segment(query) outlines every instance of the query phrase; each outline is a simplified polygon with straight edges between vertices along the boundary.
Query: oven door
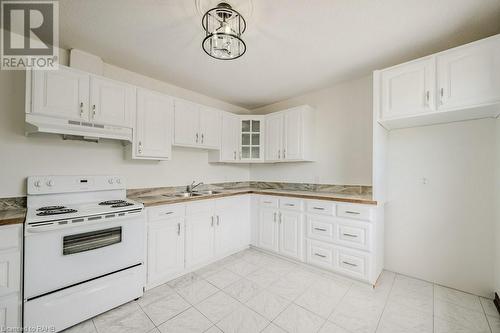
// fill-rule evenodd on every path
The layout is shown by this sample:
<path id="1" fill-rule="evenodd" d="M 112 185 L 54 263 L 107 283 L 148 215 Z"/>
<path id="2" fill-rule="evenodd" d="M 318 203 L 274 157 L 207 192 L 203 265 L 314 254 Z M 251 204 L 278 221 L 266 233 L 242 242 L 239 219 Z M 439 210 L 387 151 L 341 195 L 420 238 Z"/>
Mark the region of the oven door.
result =
<path id="1" fill-rule="evenodd" d="M 80 226 L 72 228 L 55 229 L 48 231 L 26 234 L 25 243 L 24 297 L 26 300 L 74 285 L 139 264 L 144 263 L 144 239 L 145 221 L 144 212 L 136 215 L 108 220 L 104 223 Z"/>

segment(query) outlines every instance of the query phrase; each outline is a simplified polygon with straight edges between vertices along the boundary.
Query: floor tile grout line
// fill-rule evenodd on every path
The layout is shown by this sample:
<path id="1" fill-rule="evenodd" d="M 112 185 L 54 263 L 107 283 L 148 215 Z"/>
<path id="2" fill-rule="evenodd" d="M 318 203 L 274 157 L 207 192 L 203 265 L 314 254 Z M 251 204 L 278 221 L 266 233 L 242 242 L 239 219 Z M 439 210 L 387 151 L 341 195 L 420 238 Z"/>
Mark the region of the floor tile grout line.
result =
<path id="1" fill-rule="evenodd" d="M 397 275 L 398 274 L 394 273 L 394 277 L 389 291 L 386 297 L 383 309 L 377 322 L 377 324 L 376 328 L 374 332 L 376 333 L 378 330 L 384 313 L 386 309 L 387 305 L 389 301 L 390 294 L 392 293 L 394 285 L 396 280 Z"/>
<path id="2" fill-rule="evenodd" d="M 481 299 L 479 299 L 480 303 L 484 313 L 486 320 L 487 323 L 491 333 L 493 332 L 493 329 L 488 318 L 488 316 L 482 302 L 481 303 Z"/>

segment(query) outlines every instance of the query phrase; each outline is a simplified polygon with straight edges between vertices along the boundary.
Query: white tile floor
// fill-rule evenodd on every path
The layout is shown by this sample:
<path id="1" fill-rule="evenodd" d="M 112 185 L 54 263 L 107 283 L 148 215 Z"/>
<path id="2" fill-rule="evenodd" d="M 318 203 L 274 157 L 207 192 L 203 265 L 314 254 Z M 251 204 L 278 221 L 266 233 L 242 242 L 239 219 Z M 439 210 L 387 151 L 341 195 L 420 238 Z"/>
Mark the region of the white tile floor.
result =
<path id="1" fill-rule="evenodd" d="M 385 271 L 381 277 L 376 288 L 336 275 L 278 258 L 253 249 L 249 249 L 149 291 L 142 298 L 107 312 L 66 331 L 73 333 L 157 333 L 236 332 L 251 333 L 255 332 L 274 333 L 283 332 L 296 333 L 382 333 L 427 332 L 446 333 L 500 333 L 500 317 L 491 300 L 479 297 L 419 280 Z"/>

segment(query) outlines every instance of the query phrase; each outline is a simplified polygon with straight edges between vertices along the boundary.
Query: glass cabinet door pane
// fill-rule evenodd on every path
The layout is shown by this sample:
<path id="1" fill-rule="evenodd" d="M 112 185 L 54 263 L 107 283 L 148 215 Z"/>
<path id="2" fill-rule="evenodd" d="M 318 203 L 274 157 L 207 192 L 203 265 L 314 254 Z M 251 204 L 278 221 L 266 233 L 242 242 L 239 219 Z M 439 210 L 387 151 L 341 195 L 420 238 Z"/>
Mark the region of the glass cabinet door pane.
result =
<path id="1" fill-rule="evenodd" d="M 260 147 L 252 147 L 251 152 L 251 153 L 253 159 L 257 159 L 260 158 Z"/>
<path id="2" fill-rule="evenodd" d="M 250 132 L 250 120 L 245 120 L 243 121 L 242 122 L 242 132 Z"/>
<path id="3" fill-rule="evenodd" d="M 242 145 L 250 145 L 250 134 L 242 134 Z"/>
<path id="4" fill-rule="evenodd" d="M 242 147 L 242 159 L 246 159 L 250 158 L 250 147 Z"/>
<path id="5" fill-rule="evenodd" d="M 260 134 L 252 134 L 252 143 L 250 143 L 254 146 L 256 146 L 260 145 Z"/>
<path id="6" fill-rule="evenodd" d="M 252 120 L 252 132 L 260 132 L 260 121 L 258 120 Z"/>

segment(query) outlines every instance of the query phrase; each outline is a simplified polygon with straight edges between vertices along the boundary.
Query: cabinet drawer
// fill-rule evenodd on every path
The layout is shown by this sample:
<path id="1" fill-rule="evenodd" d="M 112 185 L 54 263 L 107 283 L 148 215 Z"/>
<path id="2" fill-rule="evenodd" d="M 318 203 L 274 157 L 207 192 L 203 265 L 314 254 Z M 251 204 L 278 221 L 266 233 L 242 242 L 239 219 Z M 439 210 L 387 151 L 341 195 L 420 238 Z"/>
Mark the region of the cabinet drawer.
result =
<path id="1" fill-rule="evenodd" d="M 327 201 L 323 201 L 317 200 L 319 201 L 307 201 L 307 208 L 306 208 L 309 213 L 320 214 L 332 216 L 336 215 L 335 214 L 335 203 Z"/>
<path id="2" fill-rule="evenodd" d="M 334 269 L 334 264 L 335 252 L 334 247 L 324 243 L 308 240 L 307 243 L 307 262 L 313 264 L 326 268 L 330 269 Z"/>
<path id="3" fill-rule="evenodd" d="M 281 198 L 279 201 L 280 208 L 283 209 L 291 210 L 300 211 L 302 210 L 303 202 L 301 199 L 292 198 L 288 198 L 284 197 L 286 198 Z"/>
<path id="4" fill-rule="evenodd" d="M 350 275 L 356 277 L 364 279 L 367 276 L 369 256 L 364 254 L 344 249 L 338 249 L 338 260 L 336 264 L 337 268 L 342 272 Z"/>
<path id="5" fill-rule="evenodd" d="M 278 208 L 279 199 L 275 197 L 265 196 L 260 198 L 259 203 L 261 207 L 267 207 Z"/>
<path id="6" fill-rule="evenodd" d="M 0 252 L 0 296 L 6 295 L 12 293 L 20 291 L 20 282 L 21 260 L 20 262 L 21 255 L 19 250 L 8 251 Z"/>
<path id="7" fill-rule="evenodd" d="M 324 217 L 308 216 L 307 219 L 307 236 L 310 238 L 331 242 L 335 240 L 335 225 L 333 221 L 333 218 L 329 219 Z"/>
<path id="8" fill-rule="evenodd" d="M 366 223 L 360 222 L 354 223 L 354 221 L 346 221 L 347 223 L 344 222 L 339 219 L 336 225 L 336 241 L 340 244 L 360 249 L 369 250 L 370 246 L 370 235 L 371 225 Z"/>
<path id="9" fill-rule="evenodd" d="M 6 226 L 0 227 L 0 250 L 19 248 L 21 247 L 22 231 L 22 224 L 12 226 Z"/>
<path id="10" fill-rule="evenodd" d="M 337 207 L 337 216 L 362 220 L 371 221 L 372 219 L 372 212 L 373 210 L 369 207 L 360 205 L 338 204 Z"/>
<path id="11" fill-rule="evenodd" d="M 185 207 L 184 203 L 179 205 L 168 205 L 156 207 L 148 208 L 148 214 L 149 220 L 155 220 L 169 218 L 179 217 L 183 217 L 185 214 Z"/>

